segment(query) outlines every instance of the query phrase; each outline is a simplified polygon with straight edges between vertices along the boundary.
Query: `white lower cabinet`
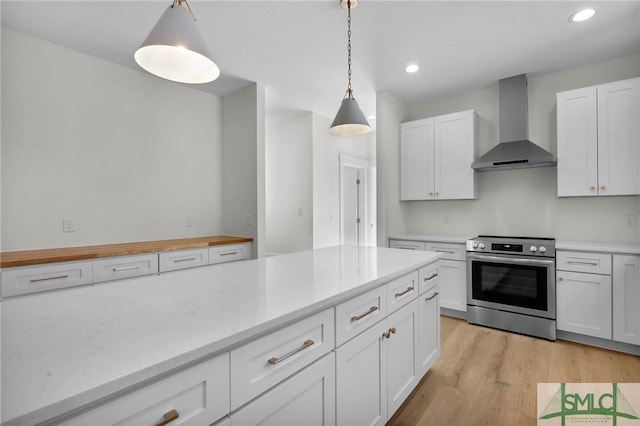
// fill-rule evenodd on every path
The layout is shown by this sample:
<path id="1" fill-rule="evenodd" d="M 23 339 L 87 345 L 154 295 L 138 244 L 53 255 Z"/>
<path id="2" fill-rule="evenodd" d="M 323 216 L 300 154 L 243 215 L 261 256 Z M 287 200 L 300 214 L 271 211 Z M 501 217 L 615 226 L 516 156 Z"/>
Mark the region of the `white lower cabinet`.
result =
<path id="1" fill-rule="evenodd" d="M 108 425 L 149 425 L 166 424 L 177 425 L 181 424 L 196 425 L 208 425 L 226 415 L 229 411 L 229 353 L 224 354 L 137 390 L 75 417 L 61 424 L 67 426 Z"/>
<path id="2" fill-rule="evenodd" d="M 611 276 L 578 272 L 557 271 L 557 329 L 605 339 L 612 339 L 612 287 Z"/>
<path id="3" fill-rule="evenodd" d="M 420 377 L 424 375 L 439 357 L 441 345 L 440 330 L 440 288 L 437 284 L 419 295 L 418 302 L 418 317 L 419 321 L 418 330 L 418 372 Z"/>
<path id="4" fill-rule="evenodd" d="M 292 376 L 230 415 L 230 426 L 270 425 L 277 426 L 327 426 L 335 424 L 335 354 L 331 352 L 301 371 Z"/>
<path id="5" fill-rule="evenodd" d="M 462 261 L 441 259 L 438 266 L 440 286 L 440 301 L 441 307 L 461 311 L 466 312 L 467 308 L 467 291 L 466 262 Z"/>
<path id="6" fill-rule="evenodd" d="M 408 304 L 336 350 L 336 420 L 338 425 L 383 425 L 394 413 L 415 387 L 421 377 L 418 371 L 418 301 L 415 299 Z"/>
<path id="7" fill-rule="evenodd" d="M 640 256 L 620 255 L 613 255 L 613 339 L 617 341 L 633 344 L 640 345 Z"/>

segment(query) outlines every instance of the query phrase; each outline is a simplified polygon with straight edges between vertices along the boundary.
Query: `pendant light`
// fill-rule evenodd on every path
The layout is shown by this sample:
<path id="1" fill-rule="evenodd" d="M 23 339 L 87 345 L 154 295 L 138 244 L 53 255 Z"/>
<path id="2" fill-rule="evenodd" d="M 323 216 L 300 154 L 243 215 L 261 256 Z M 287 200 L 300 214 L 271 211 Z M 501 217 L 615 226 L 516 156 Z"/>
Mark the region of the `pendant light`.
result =
<path id="1" fill-rule="evenodd" d="M 333 135 L 349 136 L 354 135 L 361 135 L 369 132 L 371 128 L 353 95 L 351 83 L 351 9 L 357 7 L 357 0 L 341 0 L 342 6 L 346 8 L 348 12 L 347 26 L 348 44 L 348 87 L 344 98 L 329 131 Z"/>
<path id="2" fill-rule="evenodd" d="M 211 82 L 220 76 L 220 69 L 210 58 L 208 50 L 196 24 L 196 20 L 186 0 L 173 0 L 172 4 L 166 10 L 134 55 L 135 60 L 143 69 L 156 76 L 177 82 L 195 84 Z"/>

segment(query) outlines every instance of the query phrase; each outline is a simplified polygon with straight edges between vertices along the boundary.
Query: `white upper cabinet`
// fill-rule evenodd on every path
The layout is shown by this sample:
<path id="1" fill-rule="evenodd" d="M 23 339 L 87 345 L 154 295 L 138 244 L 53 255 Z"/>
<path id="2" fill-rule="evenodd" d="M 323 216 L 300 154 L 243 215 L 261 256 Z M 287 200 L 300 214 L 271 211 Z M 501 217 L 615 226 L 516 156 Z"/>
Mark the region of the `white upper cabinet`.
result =
<path id="1" fill-rule="evenodd" d="M 611 83 L 557 93 L 558 167 L 558 196 L 636 195 L 640 193 L 640 119 L 640 77 Z"/>
<path id="2" fill-rule="evenodd" d="M 440 116 L 408 122 L 401 124 L 400 169 L 401 192 L 399 197 L 403 200 L 472 199 L 476 197 L 475 186 L 475 175 L 471 165 L 475 156 L 476 116 L 474 110 L 469 110 Z"/>

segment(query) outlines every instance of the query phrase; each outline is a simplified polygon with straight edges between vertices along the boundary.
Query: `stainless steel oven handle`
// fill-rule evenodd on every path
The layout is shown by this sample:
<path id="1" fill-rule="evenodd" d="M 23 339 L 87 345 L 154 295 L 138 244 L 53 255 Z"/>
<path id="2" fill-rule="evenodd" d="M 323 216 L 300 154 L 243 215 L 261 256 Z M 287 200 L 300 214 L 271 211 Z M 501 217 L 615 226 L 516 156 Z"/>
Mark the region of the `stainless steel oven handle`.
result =
<path id="1" fill-rule="evenodd" d="M 541 259 L 537 258 L 531 259 L 526 259 L 514 257 L 500 256 L 481 255 L 473 254 L 468 254 L 467 257 L 468 260 L 477 260 L 484 261 L 509 263 L 529 265 L 554 266 L 554 260 L 550 259 Z"/>

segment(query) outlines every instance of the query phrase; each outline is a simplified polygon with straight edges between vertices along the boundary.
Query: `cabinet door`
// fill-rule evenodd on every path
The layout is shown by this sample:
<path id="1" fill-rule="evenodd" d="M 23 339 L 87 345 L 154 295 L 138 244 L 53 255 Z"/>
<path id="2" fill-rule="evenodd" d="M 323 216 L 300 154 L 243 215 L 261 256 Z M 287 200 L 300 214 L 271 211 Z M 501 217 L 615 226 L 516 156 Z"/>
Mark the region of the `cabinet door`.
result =
<path id="1" fill-rule="evenodd" d="M 475 152 L 475 112 L 471 110 L 434 117 L 434 170 L 435 194 L 437 199 L 475 199 L 475 173 L 471 166 L 474 160 Z"/>
<path id="2" fill-rule="evenodd" d="M 439 297 L 440 287 L 436 284 L 418 298 L 419 317 L 418 354 L 418 364 L 417 368 L 419 377 L 423 376 L 438 358 L 440 355 L 440 308 Z"/>
<path id="3" fill-rule="evenodd" d="M 557 329 L 611 340 L 612 334 L 612 313 L 611 309 L 612 301 L 611 276 L 604 275 L 559 271 L 557 271 Z"/>
<path id="4" fill-rule="evenodd" d="M 433 118 L 418 120 L 401 124 L 400 161 L 400 200 L 425 200 L 434 198 L 434 175 L 433 171 L 434 155 L 433 146 L 434 136 Z"/>
<path id="5" fill-rule="evenodd" d="M 557 184 L 558 196 L 594 196 L 598 194 L 598 168 L 597 109 L 597 92 L 595 87 L 587 87 L 557 94 Z"/>
<path id="6" fill-rule="evenodd" d="M 440 285 L 440 303 L 442 307 L 459 311 L 467 312 L 467 291 L 466 262 L 450 260 L 439 260 L 439 268 L 438 266 Z"/>
<path id="7" fill-rule="evenodd" d="M 632 256 L 614 255 L 613 286 L 613 339 L 622 342 L 640 345 L 640 256 Z"/>
<path id="8" fill-rule="evenodd" d="M 640 163 L 640 110 L 639 79 L 635 78 L 601 85 L 597 87 L 598 107 L 598 171 L 599 191 L 600 195 L 632 195 L 640 193 L 640 177 L 638 164 Z"/>
<path id="9" fill-rule="evenodd" d="M 324 357 L 278 385 L 232 414 L 230 416 L 232 426 L 268 425 L 279 426 L 327 426 L 335 424 L 335 357 L 333 351 Z"/>
<path id="10" fill-rule="evenodd" d="M 360 425 L 384 425 L 387 419 L 387 395 L 386 354 L 382 346 L 383 333 L 387 330 L 385 321 L 381 321 L 349 342 L 336 350 L 336 419 L 337 425 L 347 426 Z"/>
<path id="11" fill-rule="evenodd" d="M 388 333 L 382 343 L 386 345 L 387 357 L 387 416 L 391 417 L 413 390 L 421 377 L 418 371 L 418 300 L 414 299 L 413 301 L 393 314 L 388 316 L 386 320 Z"/>

